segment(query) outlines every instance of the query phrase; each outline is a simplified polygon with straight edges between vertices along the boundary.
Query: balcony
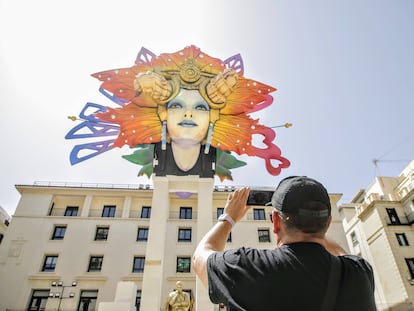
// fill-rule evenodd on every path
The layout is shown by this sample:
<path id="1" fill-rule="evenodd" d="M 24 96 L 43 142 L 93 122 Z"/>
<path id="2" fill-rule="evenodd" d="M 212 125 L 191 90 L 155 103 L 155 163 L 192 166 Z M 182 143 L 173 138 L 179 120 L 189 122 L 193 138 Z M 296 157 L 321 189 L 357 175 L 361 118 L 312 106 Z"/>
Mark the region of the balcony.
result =
<path id="1" fill-rule="evenodd" d="M 409 226 L 412 224 L 408 221 L 407 217 L 403 216 L 404 217 L 399 217 L 399 220 L 392 220 L 388 218 L 390 217 L 385 216 L 384 219 L 385 219 L 384 222 L 388 226 Z"/>
<path id="2" fill-rule="evenodd" d="M 365 203 L 369 205 L 371 203 L 375 201 L 389 201 L 387 202 L 399 201 L 399 196 L 396 194 L 387 194 L 381 195 L 377 193 L 372 193 L 367 197 L 365 199 Z"/>
<path id="3" fill-rule="evenodd" d="M 412 181 L 410 181 L 410 182 L 400 187 L 400 188 L 397 192 L 398 195 L 400 199 L 402 199 L 410 193 L 414 188 L 414 182 Z"/>

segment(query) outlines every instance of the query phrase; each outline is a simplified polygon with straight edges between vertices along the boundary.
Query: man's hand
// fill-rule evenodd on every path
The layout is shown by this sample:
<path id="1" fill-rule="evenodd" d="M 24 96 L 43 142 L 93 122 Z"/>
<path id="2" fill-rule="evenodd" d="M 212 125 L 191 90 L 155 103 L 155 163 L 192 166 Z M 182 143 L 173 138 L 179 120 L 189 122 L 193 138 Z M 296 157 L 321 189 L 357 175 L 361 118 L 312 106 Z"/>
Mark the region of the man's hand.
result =
<path id="1" fill-rule="evenodd" d="M 228 214 L 234 221 L 236 223 L 242 219 L 250 208 L 251 207 L 246 205 L 250 190 L 248 187 L 243 187 L 235 190 L 232 194 L 231 192 L 229 195 L 224 209 L 224 213 Z"/>

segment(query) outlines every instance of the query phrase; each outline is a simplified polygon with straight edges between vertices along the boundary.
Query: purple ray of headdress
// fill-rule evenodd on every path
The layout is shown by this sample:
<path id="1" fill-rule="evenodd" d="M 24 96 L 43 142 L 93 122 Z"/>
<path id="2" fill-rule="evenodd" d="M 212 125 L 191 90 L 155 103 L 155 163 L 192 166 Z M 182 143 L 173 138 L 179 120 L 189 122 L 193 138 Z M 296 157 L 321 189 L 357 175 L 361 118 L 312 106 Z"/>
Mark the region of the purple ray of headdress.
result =
<path id="1" fill-rule="evenodd" d="M 236 55 L 230 57 L 223 62 L 230 68 L 234 70 L 242 75 L 244 74 L 244 66 L 242 58 L 240 54 L 236 54 Z"/>

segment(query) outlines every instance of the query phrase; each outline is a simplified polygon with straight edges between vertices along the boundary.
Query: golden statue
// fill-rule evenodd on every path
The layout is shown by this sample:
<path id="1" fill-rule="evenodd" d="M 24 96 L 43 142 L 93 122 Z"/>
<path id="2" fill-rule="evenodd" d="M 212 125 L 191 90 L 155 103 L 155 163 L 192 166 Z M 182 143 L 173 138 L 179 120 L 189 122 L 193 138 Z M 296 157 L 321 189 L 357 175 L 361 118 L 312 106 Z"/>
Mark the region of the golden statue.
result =
<path id="1" fill-rule="evenodd" d="M 192 305 L 191 301 L 190 296 L 187 292 L 183 291 L 182 287 L 183 287 L 181 282 L 177 280 L 176 285 L 176 289 L 170 293 L 167 299 L 165 310 L 168 311 L 191 311 L 191 305 Z"/>

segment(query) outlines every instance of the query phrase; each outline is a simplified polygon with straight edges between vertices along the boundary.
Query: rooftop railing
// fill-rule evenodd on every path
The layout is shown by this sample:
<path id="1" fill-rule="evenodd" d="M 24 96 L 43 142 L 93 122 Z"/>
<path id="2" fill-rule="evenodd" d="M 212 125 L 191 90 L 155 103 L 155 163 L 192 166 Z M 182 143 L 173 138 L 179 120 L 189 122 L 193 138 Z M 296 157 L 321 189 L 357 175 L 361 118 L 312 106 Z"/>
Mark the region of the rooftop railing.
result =
<path id="1" fill-rule="evenodd" d="M 35 186 L 50 187 L 66 187 L 89 188 L 97 188 L 120 189 L 135 189 L 148 190 L 153 189 L 153 186 L 149 184 L 121 184 L 99 183 L 93 183 L 71 182 L 63 182 L 43 181 L 36 181 L 32 184 Z"/>

